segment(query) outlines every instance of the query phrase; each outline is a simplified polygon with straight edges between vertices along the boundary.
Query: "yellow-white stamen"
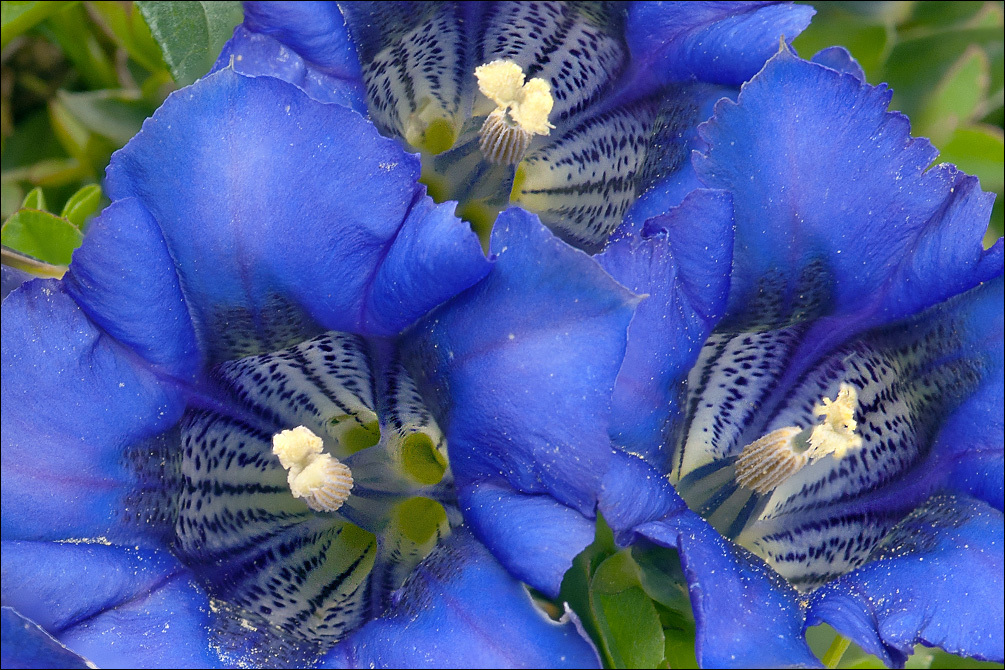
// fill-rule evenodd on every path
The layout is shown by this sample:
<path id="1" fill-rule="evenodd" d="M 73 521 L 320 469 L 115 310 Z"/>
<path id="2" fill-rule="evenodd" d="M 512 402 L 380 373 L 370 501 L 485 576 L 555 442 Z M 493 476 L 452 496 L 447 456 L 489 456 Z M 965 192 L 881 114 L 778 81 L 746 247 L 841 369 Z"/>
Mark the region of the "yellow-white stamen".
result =
<path id="1" fill-rule="evenodd" d="M 554 102 L 550 92 L 550 85 L 545 79 L 535 78 L 525 82 L 525 76 L 520 66 L 511 61 L 498 60 L 475 68 L 475 73 L 480 91 L 497 105 L 496 109 L 488 115 L 479 133 L 479 146 L 487 161 L 498 164 L 516 164 L 521 160 L 534 135 L 548 135 L 553 127 L 548 121 Z"/>
<path id="2" fill-rule="evenodd" d="M 290 430 L 285 430 L 273 436 L 273 452 L 279 459 L 281 464 L 288 472 L 288 483 L 295 498 L 302 498 L 312 510 L 324 512 L 333 512 L 339 509 L 347 499 L 353 484 L 352 472 L 346 465 L 323 451 L 323 440 L 306 427 L 300 426 Z"/>
<path id="3" fill-rule="evenodd" d="M 857 394 L 855 388 L 842 382 L 835 401 L 825 397 L 814 409 L 815 414 L 823 417 L 823 421 L 811 428 L 789 426 L 774 430 L 748 445 L 741 451 L 735 463 L 735 481 L 741 486 L 761 494 L 769 493 L 812 461 L 830 455 L 840 459 L 850 450 L 860 447 L 864 441 L 856 432 L 857 424 L 854 418 L 854 412 L 857 405 Z"/>
<path id="4" fill-rule="evenodd" d="M 848 450 L 861 446 L 863 439 L 856 433 L 857 423 L 854 418 L 854 412 L 857 405 L 857 394 L 855 388 L 842 382 L 837 398 L 833 401 L 825 397 L 813 410 L 816 415 L 824 417 L 823 422 L 814 427 L 809 437 L 809 446 L 808 453 L 811 458 L 832 454 L 841 459 Z"/>

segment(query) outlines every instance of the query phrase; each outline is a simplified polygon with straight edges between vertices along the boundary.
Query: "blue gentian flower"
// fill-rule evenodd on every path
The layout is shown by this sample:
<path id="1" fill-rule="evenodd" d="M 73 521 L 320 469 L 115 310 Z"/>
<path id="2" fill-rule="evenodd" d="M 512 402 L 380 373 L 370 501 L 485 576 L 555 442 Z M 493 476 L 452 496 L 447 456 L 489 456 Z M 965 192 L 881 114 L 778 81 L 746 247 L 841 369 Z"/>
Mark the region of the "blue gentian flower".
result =
<path id="1" fill-rule="evenodd" d="M 608 396 L 585 393 L 562 360 L 542 369 L 511 360 L 504 383 L 486 335 L 466 340 L 473 323 L 491 323 L 496 304 L 469 302 L 448 314 L 423 318 L 409 341 L 429 359 L 419 386 L 448 389 L 495 382 L 500 388 L 493 406 L 460 405 L 434 393 L 436 412 L 467 460 L 454 459 L 455 474 L 475 480 L 460 493 L 465 519 L 512 573 L 547 593 L 556 593 L 572 557 L 593 538 L 594 501 L 622 545 L 653 543 L 678 550 L 698 626 L 696 653 L 703 666 L 760 667 L 819 664 L 805 643 L 805 628 L 824 621 L 890 665 L 901 665 L 918 642 L 972 657 L 1003 660 L 1003 417 L 1003 246 L 981 247 L 993 198 L 951 165 L 929 168 L 937 153 L 927 141 L 911 138 L 906 118 L 887 111 L 890 92 L 864 83 L 861 70 L 842 49 L 831 49 L 807 63 L 782 50 L 743 89 L 738 102 L 722 101 L 700 132 L 708 147 L 693 160 L 704 186 L 664 215 L 625 225 L 595 261 L 642 299 L 629 327 L 624 357 L 614 361 L 597 357 L 577 373 Z M 533 468 L 512 468 L 498 459 L 503 448 Z M 490 432 L 483 427 L 501 423 L 513 430 Z"/>
<path id="2" fill-rule="evenodd" d="M 980 191 L 978 181 L 945 164 L 929 169 L 937 153 L 927 141 L 910 138 L 906 117 L 885 111 L 891 95 L 886 88 L 865 85 L 859 68 L 835 50 L 811 64 L 782 51 L 743 90 L 737 103 L 719 103 L 714 118 L 700 130 L 710 149 L 694 159 L 697 173 L 708 186 L 728 190 L 734 203 L 733 269 L 728 290 L 704 288 L 692 277 L 684 292 L 700 315 L 682 341 L 656 320 L 633 323 L 651 343 L 668 333 L 632 365 L 632 380 L 657 375 L 662 384 L 642 386 L 675 408 L 656 438 L 623 430 L 613 440 L 638 461 L 610 471 L 601 507 L 627 540 L 644 538 L 680 550 L 703 631 L 706 664 L 810 662 L 800 634 L 807 626 L 825 621 L 891 666 L 902 664 L 918 642 L 982 659 L 1003 660 L 1002 381 L 1003 376 L 1002 241 L 986 252 L 981 248 L 993 197 Z M 640 472 L 666 474 L 687 508 L 673 494 L 625 490 L 648 481 Z M 651 270 L 634 259 L 613 274 L 636 291 Z M 748 638 L 743 616 L 770 619 L 776 636 Z M 640 238 L 677 235 L 654 220 Z M 733 659 L 737 642 L 758 649 L 756 658 Z M 631 235 L 624 244 L 645 244 Z"/>
<path id="3" fill-rule="evenodd" d="M 757 72 L 783 39 L 792 40 L 806 27 L 814 11 L 809 6 L 770 2 L 490 2 L 486 3 L 418 2 L 247 2 L 244 21 L 220 56 L 219 68 L 233 62 L 238 71 L 282 77 L 320 100 L 348 105 L 370 117 L 382 133 L 423 154 L 423 179 L 437 201 L 458 200 L 460 216 L 487 232 L 497 213 L 511 202 L 536 213 L 560 237 L 581 248 L 596 252 L 625 218 L 643 220 L 676 204 L 696 184 L 686 158 L 696 141 L 693 128 L 710 114 L 711 104 Z M 524 97 L 547 99 L 546 111 L 536 126 L 517 115 L 531 105 Z M 512 91 L 501 80 L 517 79 Z"/>
<path id="4" fill-rule="evenodd" d="M 2 367 L 4 664 L 161 666 L 276 665 L 596 665 L 595 651 L 570 622 L 554 623 L 459 521 L 455 492 L 472 479 L 456 479 L 453 462 L 486 459 L 514 474 L 530 466 L 493 444 L 448 446 L 429 405 L 490 407 L 504 375 L 427 394 L 412 380 L 427 362 L 408 341 L 409 325 L 433 309 L 449 320 L 472 300 L 496 305 L 492 325 L 504 325 L 510 343 L 531 343 L 519 360 L 564 358 L 574 370 L 596 357 L 619 358 L 635 299 L 583 254 L 564 245 L 531 217 L 518 211 L 502 215 L 490 260 L 451 204 L 435 205 L 418 182 L 419 162 L 350 108 L 314 101 L 294 86 L 273 77 L 249 77 L 226 68 L 174 94 L 109 165 L 106 186 L 113 203 L 93 222 L 64 279 L 26 282 L 3 299 Z M 589 265 L 572 284 L 551 267 Z M 485 331 L 474 329 L 457 346 L 476 349 Z M 549 311 L 545 324 L 527 317 Z"/>

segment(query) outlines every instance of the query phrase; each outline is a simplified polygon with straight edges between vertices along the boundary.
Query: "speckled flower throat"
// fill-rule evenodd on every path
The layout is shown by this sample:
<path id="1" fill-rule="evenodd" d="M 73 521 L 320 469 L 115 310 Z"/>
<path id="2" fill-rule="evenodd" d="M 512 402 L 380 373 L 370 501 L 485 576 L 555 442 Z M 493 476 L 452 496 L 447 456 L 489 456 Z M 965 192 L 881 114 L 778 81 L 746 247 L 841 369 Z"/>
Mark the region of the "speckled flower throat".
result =
<path id="1" fill-rule="evenodd" d="M 937 488 L 940 474 L 923 466 L 944 419 L 976 385 L 983 362 L 961 357 L 959 338 L 951 328 L 931 326 L 939 320 L 922 317 L 890 327 L 869 331 L 837 345 L 822 345 L 839 326 L 812 318 L 822 302 L 813 300 L 785 307 L 768 299 L 749 310 L 762 316 L 760 323 L 726 324 L 708 339 L 687 381 L 686 418 L 674 451 L 671 480 L 688 505 L 723 533 L 762 557 L 797 588 L 810 590 L 865 563 L 872 553 L 882 551 L 883 538 L 908 513 Z M 808 286 L 800 296 L 808 299 L 816 293 Z M 890 481 L 902 482 L 903 487 L 886 487 Z"/>
<path id="2" fill-rule="evenodd" d="M 212 597 L 233 611 L 249 629 L 270 629 L 299 644 L 326 647 L 386 608 L 392 592 L 451 529 L 448 514 L 456 520 L 444 437 L 422 402 L 411 379 L 389 345 L 331 331 L 294 347 L 220 363 L 213 370 L 213 381 L 225 390 L 227 401 L 188 411 L 175 433 L 160 439 L 162 465 L 150 480 L 170 481 L 165 511 L 161 510 L 175 554 L 200 577 Z"/>
<path id="3" fill-rule="evenodd" d="M 350 31 L 359 45 L 370 117 L 383 134 L 400 138 L 411 150 L 423 152 L 423 179 L 436 201 L 458 200 L 458 213 L 485 234 L 498 212 L 512 202 L 538 214 L 542 221 L 570 243 L 591 250 L 601 247 L 638 195 L 659 176 L 676 168 L 685 157 L 678 137 L 694 121 L 696 112 L 686 96 L 664 89 L 640 97 L 630 92 L 631 55 L 624 36 L 625 9 L 618 4 L 545 2 L 457 3 L 445 2 L 403 7 L 381 2 L 376 10 L 367 3 L 341 3 Z"/>

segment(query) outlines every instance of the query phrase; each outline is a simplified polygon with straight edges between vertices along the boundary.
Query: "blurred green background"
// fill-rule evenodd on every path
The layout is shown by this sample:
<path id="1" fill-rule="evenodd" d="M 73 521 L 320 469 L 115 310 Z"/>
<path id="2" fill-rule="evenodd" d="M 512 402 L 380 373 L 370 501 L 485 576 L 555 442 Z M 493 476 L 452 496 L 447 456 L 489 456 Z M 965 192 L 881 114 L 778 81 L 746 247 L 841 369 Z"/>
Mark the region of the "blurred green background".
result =
<path id="1" fill-rule="evenodd" d="M 2 2 L 2 104 L 0 108 L 2 127 L 2 233 L 3 261 L 44 275 L 59 276 L 83 237 L 89 218 L 107 203 L 99 186 L 111 153 L 128 141 L 171 91 L 204 75 L 243 14 L 238 2 L 16 2 Z M 1003 2 L 890 2 L 810 2 L 819 11 L 812 24 L 793 44 L 804 58 L 834 44 L 846 46 L 863 66 L 870 83 L 887 82 L 895 91 L 891 107 L 910 116 L 914 135 L 929 137 L 941 153 L 938 162 L 950 162 L 981 179 L 983 189 L 998 194 L 986 245 L 1003 235 L 1003 13 Z M 659 610 L 666 648 L 664 660 L 680 668 L 694 664 L 694 627 L 686 602 Z M 877 659 L 835 637 L 834 630 L 819 625 L 808 632 L 811 645 L 829 667 L 882 667 Z M 907 667 L 995 667 L 919 647 Z M 635 611 L 625 627 L 627 636 L 637 636 Z"/>

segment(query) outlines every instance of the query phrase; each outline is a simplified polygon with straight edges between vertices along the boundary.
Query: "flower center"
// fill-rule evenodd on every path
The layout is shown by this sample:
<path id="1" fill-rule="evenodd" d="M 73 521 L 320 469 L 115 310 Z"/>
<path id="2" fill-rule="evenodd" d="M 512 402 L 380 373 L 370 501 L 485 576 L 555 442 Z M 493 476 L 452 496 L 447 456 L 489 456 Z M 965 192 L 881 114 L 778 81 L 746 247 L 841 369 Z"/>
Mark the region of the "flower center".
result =
<path id="1" fill-rule="evenodd" d="M 458 201 L 457 212 L 485 241 L 498 213 L 513 203 L 533 212 L 560 237 L 583 250 L 598 251 L 642 193 L 679 168 L 691 153 L 684 138 L 698 119 L 697 99 L 690 85 L 654 90 L 635 87 L 626 33 L 627 9 L 619 3 L 516 2 L 483 4 L 420 3 L 397 12 L 385 4 L 345 3 L 341 6 L 358 47 L 370 118 L 384 135 L 399 138 L 422 155 L 422 180 L 435 202 Z"/>
<path id="2" fill-rule="evenodd" d="M 134 457 L 138 468 L 149 470 L 151 489 L 168 487 L 157 500 L 142 496 L 164 526 L 174 554 L 198 576 L 219 606 L 234 613 L 244 628 L 316 648 L 329 646 L 365 621 L 382 613 L 409 574 L 458 520 L 445 440 L 399 356 L 385 341 L 372 342 L 354 335 L 330 332 L 292 347 L 221 363 L 212 370 L 212 390 L 202 389 L 174 434 L 162 436 L 160 445 Z"/>
<path id="3" fill-rule="evenodd" d="M 862 565 L 897 523 L 936 488 L 944 475 L 925 465 L 947 415 L 975 388 L 983 361 L 960 355 L 960 335 L 967 325 L 950 326 L 923 318 L 862 333 L 821 354 L 829 329 L 816 316 L 829 299 L 821 292 L 823 269 L 808 272 L 791 299 L 781 298 L 771 274 L 763 279 L 763 289 L 745 311 L 748 320 L 728 322 L 707 339 L 687 379 L 683 425 L 674 445 L 670 479 L 686 503 L 721 533 L 758 555 L 799 590 L 811 590 Z"/>
<path id="4" fill-rule="evenodd" d="M 554 103 L 548 82 L 537 77 L 526 82 L 521 67 L 512 61 L 499 60 L 475 68 L 479 91 L 498 106 L 488 115 L 479 132 L 479 149 L 490 163 L 515 165 L 521 161 L 534 135 L 548 135 L 554 126 L 547 122 Z"/>
<path id="5" fill-rule="evenodd" d="M 294 498 L 302 498 L 311 509 L 321 512 L 333 512 L 341 508 L 349 496 L 353 483 L 352 473 L 348 467 L 329 454 L 323 453 L 323 440 L 303 425 L 290 430 L 285 430 L 273 436 L 273 452 L 279 459 L 281 464 L 288 472 L 288 483 Z"/>
<path id="6" fill-rule="evenodd" d="M 832 455 L 839 460 L 850 450 L 861 447 L 863 440 L 855 432 L 857 424 L 854 418 L 854 413 L 857 402 L 857 391 L 851 386 L 842 382 L 837 398 L 833 402 L 824 396 L 821 404 L 816 405 L 814 413 L 824 418 L 816 427 L 802 429 L 796 426 L 788 426 L 774 430 L 743 448 L 736 460 L 736 483 L 759 494 L 768 494 L 813 460 Z"/>

